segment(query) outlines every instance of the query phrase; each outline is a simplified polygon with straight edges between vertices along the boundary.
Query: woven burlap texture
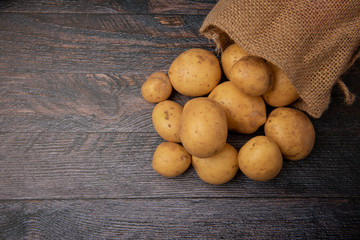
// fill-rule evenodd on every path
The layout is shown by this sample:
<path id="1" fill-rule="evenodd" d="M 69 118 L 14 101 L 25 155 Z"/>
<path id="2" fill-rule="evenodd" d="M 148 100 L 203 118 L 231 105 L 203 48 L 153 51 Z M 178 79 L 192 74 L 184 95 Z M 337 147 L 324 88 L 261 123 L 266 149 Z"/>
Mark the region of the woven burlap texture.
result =
<path id="1" fill-rule="evenodd" d="M 206 17 L 200 30 L 206 37 L 215 41 L 220 49 L 224 50 L 229 44 L 234 42 L 240 46 L 249 53 L 263 58 L 277 65 L 287 74 L 299 94 L 300 99 L 293 105 L 307 113 L 318 119 L 329 106 L 332 87 L 338 82 L 340 87 L 348 94 L 348 103 L 353 100 L 346 87 L 340 80 L 341 75 L 348 69 L 359 55 L 360 35 L 360 5 L 358 0 L 340 1 L 336 0 L 318 1 L 310 1 L 284 0 L 280 1 L 264 0 L 259 1 L 245 0 L 220 0 Z"/>

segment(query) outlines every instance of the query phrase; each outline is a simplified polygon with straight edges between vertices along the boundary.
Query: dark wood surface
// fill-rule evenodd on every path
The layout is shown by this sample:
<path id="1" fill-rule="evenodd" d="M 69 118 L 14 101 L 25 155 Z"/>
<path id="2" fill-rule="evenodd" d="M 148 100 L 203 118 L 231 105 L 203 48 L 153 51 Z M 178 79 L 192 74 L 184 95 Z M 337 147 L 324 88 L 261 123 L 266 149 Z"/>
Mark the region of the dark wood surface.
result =
<path id="1" fill-rule="evenodd" d="M 141 85 L 150 73 L 161 70 L 166 72 L 175 56 L 188 49 L 197 47 L 216 52 L 214 43 L 202 37 L 198 31 L 203 21 L 216 2 L 201 0 L 73 1 L 18 0 L 14 1 L 0 1 L 0 239 L 275 239 L 360 239 L 360 104 L 358 99 L 352 106 L 343 105 L 343 94 L 334 86 L 330 107 L 320 119 L 311 118 L 316 130 L 316 142 L 313 152 L 306 158 L 297 162 L 285 161 L 283 169 L 277 177 L 267 182 L 253 182 L 239 172 L 233 180 L 221 186 L 212 186 L 201 181 L 192 167 L 179 177 L 167 179 L 156 174 L 151 167 L 152 153 L 162 140 L 156 133 L 151 122 L 151 113 L 154 105 L 144 101 L 140 94 Z M 360 64 L 358 60 L 341 78 L 355 95 L 360 92 Z M 264 133 L 261 127 L 254 135 L 229 134 L 228 142 L 238 149 L 250 138 Z M 174 92 L 169 99 L 183 104 L 189 99 Z"/>

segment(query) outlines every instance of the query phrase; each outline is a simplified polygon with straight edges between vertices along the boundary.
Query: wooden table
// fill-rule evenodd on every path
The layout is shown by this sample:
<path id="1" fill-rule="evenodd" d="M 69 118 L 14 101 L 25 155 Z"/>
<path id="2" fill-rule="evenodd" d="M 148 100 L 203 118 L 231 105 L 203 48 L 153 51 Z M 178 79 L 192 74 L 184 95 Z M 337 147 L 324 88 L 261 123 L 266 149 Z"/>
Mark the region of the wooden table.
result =
<path id="1" fill-rule="evenodd" d="M 215 4 L 215 0 L 191 0 L 85 1 L 9 0 L 0 2 L 0 239 L 234 239 L 360 239 L 360 233 L 360 163 L 360 100 L 349 106 L 343 105 L 343 95 L 337 87 L 333 89 L 331 106 L 320 119 L 311 119 L 316 129 L 316 143 L 312 153 L 302 161 L 294 162 L 285 160 L 282 172 L 274 179 L 267 182 L 257 182 L 250 180 L 240 173 L 229 183 L 219 186 L 209 185 L 199 179 L 192 167 L 182 175 L 173 179 L 167 179 L 156 174 L 151 167 L 152 155 L 157 145 L 163 141 L 152 128 L 151 115 L 154 104 L 147 103 L 141 98 L 140 89 L 147 76 L 154 71 L 167 71 L 173 59 L 183 51 L 197 47 L 214 52 L 214 43 L 201 36 L 198 31 L 205 17 Z M 352 92 L 360 93 L 360 65 L 358 60 L 342 78 Z M 250 137 L 264 133 L 262 128 L 254 135 L 229 134 L 228 142 L 239 149 Z M 183 104 L 189 99 L 174 92 L 170 99 Z"/>

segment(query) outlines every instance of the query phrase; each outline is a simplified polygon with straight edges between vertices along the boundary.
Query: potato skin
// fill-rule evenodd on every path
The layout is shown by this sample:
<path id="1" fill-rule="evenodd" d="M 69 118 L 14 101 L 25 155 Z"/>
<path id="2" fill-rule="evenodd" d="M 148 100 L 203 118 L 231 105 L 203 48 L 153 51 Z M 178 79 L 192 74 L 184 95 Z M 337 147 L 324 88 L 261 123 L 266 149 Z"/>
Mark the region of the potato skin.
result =
<path id="1" fill-rule="evenodd" d="M 220 105 L 216 101 L 206 97 L 200 97 L 189 100 L 184 106 L 181 120 L 180 137 L 182 144 L 189 153 L 194 156 L 203 158 L 212 156 L 221 151 L 225 145 L 228 131 L 225 112 Z"/>
<path id="2" fill-rule="evenodd" d="M 297 100 L 299 96 L 294 86 L 284 71 L 280 68 L 273 64 L 269 63 L 269 65 L 272 70 L 273 74 L 273 78 L 272 85 L 269 90 L 265 93 L 264 92 L 263 97 L 266 103 L 271 106 L 276 107 L 281 107 L 286 106 L 292 103 Z"/>
<path id="3" fill-rule="evenodd" d="M 170 81 L 175 90 L 184 95 L 189 96 L 195 97 L 202 96 L 209 93 L 219 82 L 221 78 L 221 70 L 219 62 L 215 55 L 208 51 L 203 49 L 196 48 L 190 49 L 180 54 L 172 63 L 169 69 L 168 73 Z"/>
<path id="4" fill-rule="evenodd" d="M 238 164 L 238 153 L 236 149 L 232 146 L 230 144 L 226 143 L 225 147 L 218 153 L 213 156 L 206 158 L 199 158 L 192 155 L 192 164 L 198 175 L 202 180 L 210 184 L 218 185 L 223 184 L 229 181 L 234 178 L 239 169 Z"/>
<path id="5" fill-rule="evenodd" d="M 168 178 L 179 176 L 187 170 L 191 163 L 191 155 L 180 145 L 176 143 L 170 142 L 163 142 L 157 147 L 154 153 L 152 162 L 152 166 L 155 171 L 159 174 L 165 177 L 170 177 Z"/>
<path id="6" fill-rule="evenodd" d="M 282 167 L 283 162 L 282 155 L 277 145 L 269 138 L 265 136 L 256 136 L 243 145 L 239 152 L 238 157 L 238 162 L 240 170 L 249 178 L 256 181 L 267 181 L 275 177 L 280 171 Z"/>
<path id="7" fill-rule="evenodd" d="M 142 85 L 141 90 L 142 97 L 147 101 L 153 103 L 157 103 L 166 100 L 171 94 L 172 90 L 172 86 L 168 77 L 165 73 L 159 71 L 151 74 Z"/>
<path id="8" fill-rule="evenodd" d="M 264 59 L 258 57 L 252 56 L 246 56 L 237 61 L 233 66 L 230 71 L 229 80 L 244 93 L 251 96 L 260 96 L 267 92 L 270 88 L 272 83 L 272 72 L 269 66 Z"/>
<path id="9" fill-rule="evenodd" d="M 295 109 L 287 107 L 281 107 L 273 110 L 269 115 L 264 127 L 265 131 L 265 135 L 272 139 L 279 146 L 280 150 L 285 158 L 291 160 L 299 160 L 304 158 L 311 152 L 315 142 L 315 132 L 314 127 L 311 121 L 302 111 Z"/>
<path id="10" fill-rule="evenodd" d="M 157 104 L 154 108 L 152 114 L 152 119 L 153 125 L 158 134 L 165 140 L 172 142 L 180 142 L 180 136 L 179 136 L 181 120 L 181 116 L 183 108 L 180 104 L 170 100 L 166 100 Z"/>
<path id="11" fill-rule="evenodd" d="M 209 95 L 209 98 L 213 99 L 219 103 L 224 109 L 226 114 L 228 127 L 229 130 L 234 131 L 245 134 L 250 134 L 256 132 L 260 126 L 264 124 L 266 120 L 266 106 L 262 97 L 255 97 L 249 96 L 245 94 L 235 87 L 233 83 L 229 81 L 226 81 L 216 86 L 213 90 Z"/>
<path id="12" fill-rule="evenodd" d="M 235 43 L 233 43 L 224 50 L 221 56 L 221 62 L 223 71 L 226 77 L 229 79 L 230 73 L 230 71 L 233 66 L 237 61 L 246 56 L 249 56 L 249 54 Z"/>

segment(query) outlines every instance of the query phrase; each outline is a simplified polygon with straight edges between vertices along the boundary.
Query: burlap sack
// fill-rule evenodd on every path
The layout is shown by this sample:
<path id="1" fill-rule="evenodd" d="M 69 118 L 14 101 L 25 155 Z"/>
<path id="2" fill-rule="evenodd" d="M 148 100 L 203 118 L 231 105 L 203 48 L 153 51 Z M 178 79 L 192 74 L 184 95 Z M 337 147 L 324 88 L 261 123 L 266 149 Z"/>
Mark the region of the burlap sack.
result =
<path id="1" fill-rule="evenodd" d="M 312 1 L 284 0 L 279 1 L 267 0 L 256 1 L 250 0 L 220 0 L 206 18 L 200 30 L 208 38 L 213 39 L 222 50 L 231 43 L 235 42 L 245 50 L 251 54 L 259 56 L 279 66 L 288 75 L 299 94 L 300 99 L 293 105 L 318 119 L 328 107 L 332 88 L 337 82 L 345 93 L 346 102 L 351 104 L 355 98 L 340 80 L 340 76 L 350 67 L 359 55 L 360 35 L 360 0 L 341 1 L 337 0 Z"/>

